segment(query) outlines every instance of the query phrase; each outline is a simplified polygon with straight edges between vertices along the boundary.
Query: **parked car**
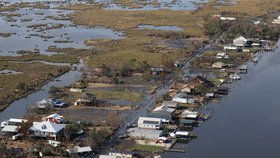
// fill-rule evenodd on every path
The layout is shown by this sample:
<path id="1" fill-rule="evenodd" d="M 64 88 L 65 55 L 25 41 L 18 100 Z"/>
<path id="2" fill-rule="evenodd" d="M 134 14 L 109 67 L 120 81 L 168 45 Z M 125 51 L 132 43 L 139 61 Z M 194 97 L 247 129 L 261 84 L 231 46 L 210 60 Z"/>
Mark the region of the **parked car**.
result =
<path id="1" fill-rule="evenodd" d="M 69 105 L 67 103 L 57 99 L 50 99 L 49 102 L 55 107 L 66 107 Z"/>

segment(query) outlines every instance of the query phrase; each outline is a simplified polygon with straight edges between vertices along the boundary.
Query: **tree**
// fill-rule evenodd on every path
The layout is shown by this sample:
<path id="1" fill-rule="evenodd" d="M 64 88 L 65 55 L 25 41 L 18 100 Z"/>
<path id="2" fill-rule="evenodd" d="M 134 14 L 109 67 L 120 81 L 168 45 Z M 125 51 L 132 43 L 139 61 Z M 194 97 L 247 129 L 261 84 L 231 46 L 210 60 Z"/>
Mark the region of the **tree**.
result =
<path id="1" fill-rule="evenodd" d="M 87 144 L 91 146 L 92 148 L 96 148 L 100 146 L 104 141 L 108 135 L 108 131 L 104 129 L 97 130 L 95 127 L 93 130 L 91 130 L 86 140 Z"/>
<path id="2" fill-rule="evenodd" d="M 64 135 L 67 141 L 70 141 L 71 140 L 71 136 L 74 134 L 79 132 L 82 128 L 83 127 L 79 124 L 77 123 L 72 123 L 68 125 L 66 125 L 66 127 L 64 129 Z"/>

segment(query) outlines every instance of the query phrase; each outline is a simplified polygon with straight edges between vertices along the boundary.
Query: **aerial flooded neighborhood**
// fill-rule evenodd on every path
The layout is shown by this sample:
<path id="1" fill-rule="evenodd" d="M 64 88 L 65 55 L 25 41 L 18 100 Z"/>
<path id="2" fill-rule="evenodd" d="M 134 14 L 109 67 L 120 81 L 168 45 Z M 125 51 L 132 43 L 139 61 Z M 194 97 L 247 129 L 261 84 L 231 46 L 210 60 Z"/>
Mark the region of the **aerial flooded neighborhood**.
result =
<path id="1" fill-rule="evenodd" d="M 280 132 L 279 73 L 280 67 L 280 0 L 275 0 L 0 0 L 0 158 L 59 158 L 63 157 L 88 158 L 231 158 L 239 157 L 254 158 L 279 158 Z"/>

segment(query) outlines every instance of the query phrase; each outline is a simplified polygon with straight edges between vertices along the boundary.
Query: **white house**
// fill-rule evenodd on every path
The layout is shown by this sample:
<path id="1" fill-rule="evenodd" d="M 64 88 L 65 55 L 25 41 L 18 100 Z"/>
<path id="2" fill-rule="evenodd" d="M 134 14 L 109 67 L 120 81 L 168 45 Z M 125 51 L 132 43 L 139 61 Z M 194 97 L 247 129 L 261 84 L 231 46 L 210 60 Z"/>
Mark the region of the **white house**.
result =
<path id="1" fill-rule="evenodd" d="M 91 147 L 89 146 L 82 147 L 78 146 L 75 146 L 75 147 L 71 149 L 67 149 L 67 153 L 68 151 L 70 155 L 76 154 L 91 153 L 92 151 Z"/>
<path id="2" fill-rule="evenodd" d="M 237 19 L 234 17 L 225 17 L 221 16 L 220 19 L 220 20 L 224 20 L 223 21 L 225 20 L 230 21 L 235 21 Z"/>
<path id="3" fill-rule="evenodd" d="M 231 50 L 237 50 L 237 47 L 232 45 L 226 45 L 223 47 L 224 51 Z"/>
<path id="4" fill-rule="evenodd" d="M 172 99 L 172 101 L 175 101 L 179 103 L 188 103 L 193 104 L 195 101 L 195 99 L 188 97 L 189 96 L 185 93 L 179 93 L 175 95 Z"/>
<path id="5" fill-rule="evenodd" d="M 238 37 L 233 40 L 233 45 L 237 46 L 238 47 L 242 47 L 246 46 L 246 45 L 248 41 L 245 37 L 241 36 Z"/>
<path id="6" fill-rule="evenodd" d="M 157 129 L 161 128 L 162 124 L 162 119 L 160 118 L 144 117 L 139 117 L 138 122 L 138 127 L 141 128 L 153 129 Z"/>
<path id="7" fill-rule="evenodd" d="M 56 124 L 51 122 L 45 121 L 41 122 L 33 122 L 33 126 L 28 130 L 31 131 L 33 134 L 33 136 L 38 137 L 50 137 L 55 139 L 55 141 L 58 135 L 63 134 L 63 129 L 64 129 L 66 125 L 64 124 Z"/>
<path id="8" fill-rule="evenodd" d="M 196 111 L 184 110 L 181 114 L 181 118 L 183 118 L 196 119 L 198 116 L 198 112 Z"/>

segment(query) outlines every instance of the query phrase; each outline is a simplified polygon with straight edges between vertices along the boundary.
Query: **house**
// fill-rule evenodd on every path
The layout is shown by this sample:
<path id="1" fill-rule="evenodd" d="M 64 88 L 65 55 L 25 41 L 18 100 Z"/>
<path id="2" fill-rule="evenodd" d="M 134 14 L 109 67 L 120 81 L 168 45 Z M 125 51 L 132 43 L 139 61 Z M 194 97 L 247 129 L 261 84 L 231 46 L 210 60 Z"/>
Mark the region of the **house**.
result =
<path id="1" fill-rule="evenodd" d="M 162 105 L 167 107 L 170 108 L 174 108 L 174 109 L 178 108 L 179 105 L 178 104 L 176 101 L 164 101 L 163 100 Z"/>
<path id="2" fill-rule="evenodd" d="M 143 139 L 152 140 L 156 140 L 160 137 L 162 136 L 163 132 L 162 130 L 153 130 L 149 129 L 137 128 L 131 128 L 128 130 L 130 137 L 131 137 L 135 139 Z"/>
<path id="3" fill-rule="evenodd" d="M 239 73 L 246 74 L 247 72 L 248 66 L 246 65 L 242 65 L 237 68 L 239 71 Z"/>
<path id="4" fill-rule="evenodd" d="M 140 128 L 155 129 L 160 129 L 162 125 L 162 119 L 160 118 L 144 117 L 139 117 L 138 122 L 138 127 Z"/>
<path id="5" fill-rule="evenodd" d="M 162 106 L 157 107 L 152 111 L 155 112 L 161 112 L 161 113 L 165 112 L 171 114 L 176 110 L 174 108 L 170 108 L 164 105 L 160 105 Z"/>
<path id="6" fill-rule="evenodd" d="M 88 154 L 92 154 L 92 150 L 90 146 L 81 147 L 79 146 L 75 146 L 75 147 L 71 149 L 67 149 L 66 151 L 71 155 L 79 155 Z"/>
<path id="7" fill-rule="evenodd" d="M 51 122 L 45 121 L 41 122 L 33 122 L 33 125 L 29 130 L 35 138 L 36 137 L 50 137 L 55 139 L 55 141 L 57 137 L 63 135 L 63 129 L 64 129 L 66 125 L 64 124 L 56 124 Z"/>
<path id="8" fill-rule="evenodd" d="M 190 133 L 191 132 L 185 131 L 179 131 L 179 130 L 175 132 L 170 134 L 171 137 L 180 138 L 188 138 Z"/>
<path id="9" fill-rule="evenodd" d="M 2 132 L 7 133 L 17 133 L 20 128 L 20 126 L 12 125 L 6 125 L 2 130 Z"/>
<path id="10" fill-rule="evenodd" d="M 164 111 L 165 110 L 155 111 L 155 110 L 151 112 L 145 113 L 143 116 L 145 117 L 158 118 L 162 120 L 162 123 L 171 123 L 173 122 L 172 117 L 172 113 L 176 110 L 174 109 L 169 108 L 168 110 Z M 170 109 L 172 111 L 167 111 Z"/>
<path id="11" fill-rule="evenodd" d="M 75 102 L 75 105 L 81 105 L 79 104 L 88 105 L 93 105 L 91 104 L 95 103 L 96 99 L 97 98 L 93 95 L 89 93 L 82 93 L 78 100 Z"/>
<path id="12" fill-rule="evenodd" d="M 248 41 L 245 37 L 241 36 L 238 37 L 233 40 L 233 45 L 237 46 L 238 47 L 245 47 Z"/>
<path id="13" fill-rule="evenodd" d="M 225 65 L 223 62 L 216 62 L 212 64 L 212 68 L 219 69 L 223 68 Z"/>
<path id="14" fill-rule="evenodd" d="M 213 87 L 216 85 L 214 83 L 199 75 L 196 76 L 196 77 L 188 81 L 189 84 L 195 85 L 199 85 L 204 84 L 209 87 Z"/>
<path id="15" fill-rule="evenodd" d="M 237 50 L 238 48 L 236 46 L 232 45 L 226 45 L 223 47 L 224 51 L 233 50 Z"/>
<path id="16" fill-rule="evenodd" d="M 225 54 L 227 53 L 221 52 L 219 53 L 217 53 L 216 56 L 217 59 L 222 59 L 223 58 L 227 59 L 228 57 L 229 56 Z"/>
<path id="17" fill-rule="evenodd" d="M 23 123 L 25 123 L 29 120 L 24 119 L 10 118 L 8 122 L 9 125 L 19 125 Z"/>
<path id="18" fill-rule="evenodd" d="M 234 17 L 225 17 L 221 16 L 220 19 L 220 20 L 224 21 L 228 20 L 226 21 L 235 21 L 237 19 Z"/>
<path id="19" fill-rule="evenodd" d="M 184 110 L 181 114 L 181 118 L 194 119 L 196 119 L 198 116 L 198 112 L 196 111 Z"/>
<path id="20" fill-rule="evenodd" d="M 45 121 L 47 121 L 58 124 L 62 123 L 64 120 L 63 116 L 62 116 L 58 114 L 52 114 L 48 116 L 45 118 Z"/>
<path id="21" fill-rule="evenodd" d="M 54 147 L 57 147 L 61 145 L 61 142 L 56 141 L 52 140 L 48 140 L 48 144 Z"/>
<path id="22" fill-rule="evenodd" d="M 204 84 L 205 86 L 210 87 L 214 87 L 215 85 L 214 83 L 199 75 L 195 76 L 197 77 L 194 77 L 187 81 L 187 84 L 182 87 L 181 92 L 192 93 L 194 93 L 197 87 Z M 174 97 L 177 95 L 175 94 L 173 97 Z"/>
<path id="23" fill-rule="evenodd" d="M 187 93 L 179 93 L 175 95 L 172 99 L 172 101 L 175 101 L 179 103 L 188 103 L 193 104 L 195 101 L 196 100 L 192 98 L 187 95 Z"/>

